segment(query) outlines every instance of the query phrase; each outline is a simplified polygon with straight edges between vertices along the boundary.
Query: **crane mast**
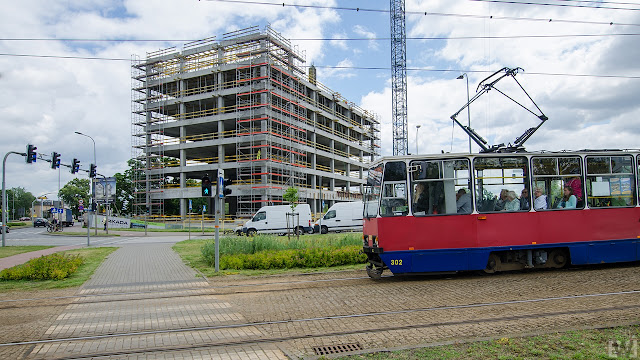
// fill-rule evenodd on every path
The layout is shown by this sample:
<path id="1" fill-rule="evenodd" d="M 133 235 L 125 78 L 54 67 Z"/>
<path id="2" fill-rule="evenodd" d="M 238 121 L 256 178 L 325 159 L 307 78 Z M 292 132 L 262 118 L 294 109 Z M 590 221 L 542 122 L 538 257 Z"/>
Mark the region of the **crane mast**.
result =
<path id="1" fill-rule="evenodd" d="M 392 115 L 393 137 L 393 155 L 407 155 L 408 146 L 407 133 L 407 89 L 406 66 L 406 43 L 405 20 L 405 0 L 390 0 L 391 36 L 391 57 L 392 79 Z"/>

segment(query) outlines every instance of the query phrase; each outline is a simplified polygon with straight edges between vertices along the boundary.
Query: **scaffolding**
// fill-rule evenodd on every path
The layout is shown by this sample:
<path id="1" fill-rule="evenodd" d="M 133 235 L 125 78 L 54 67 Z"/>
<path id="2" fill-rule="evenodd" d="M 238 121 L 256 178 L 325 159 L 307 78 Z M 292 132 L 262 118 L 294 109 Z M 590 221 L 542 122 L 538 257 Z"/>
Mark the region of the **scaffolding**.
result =
<path id="1" fill-rule="evenodd" d="M 262 32 L 257 26 L 224 34 L 219 41 L 210 38 L 185 44 L 181 51 L 170 48 L 147 54 L 146 61 L 132 56 L 132 156 L 135 166 L 136 186 L 135 213 L 165 214 L 164 200 L 170 198 L 184 198 L 200 196 L 188 189 L 205 174 L 213 175 L 216 169 L 225 169 L 225 176 L 234 179 L 233 214 L 240 216 L 251 215 L 262 205 L 282 203 L 283 192 L 290 187 L 309 190 L 300 192 L 300 202 L 321 201 L 319 194 L 334 192 L 334 198 L 341 200 L 352 198 L 350 187 L 364 185 L 363 168 L 379 154 L 379 122 L 376 115 L 360 108 L 317 81 L 315 73 L 308 77 L 304 70 L 304 54 L 268 26 Z M 339 186 L 345 195 L 335 195 Z"/>

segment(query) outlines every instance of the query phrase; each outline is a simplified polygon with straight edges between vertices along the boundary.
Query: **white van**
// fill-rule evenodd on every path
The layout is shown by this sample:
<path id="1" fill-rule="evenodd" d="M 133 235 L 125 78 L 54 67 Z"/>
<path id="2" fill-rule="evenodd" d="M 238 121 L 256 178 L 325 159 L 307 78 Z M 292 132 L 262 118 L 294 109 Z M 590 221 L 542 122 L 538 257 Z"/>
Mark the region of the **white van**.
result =
<path id="1" fill-rule="evenodd" d="M 325 215 L 314 224 L 314 232 L 319 232 L 324 234 L 330 231 L 340 232 L 343 231 L 362 231 L 363 227 L 363 201 L 357 201 L 355 202 L 339 202 L 330 207 Z"/>
<path id="2" fill-rule="evenodd" d="M 282 234 L 287 232 L 287 214 L 291 214 L 291 209 L 290 205 L 276 205 L 272 206 L 265 206 L 259 209 L 257 213 L 248 221 L 244 225 L 242 229 L 243 233 L 249 236 L 253 236 L 257 233 L 273 233 Z M 300 216 L 289 217 L 290 223 L 294 218 L 295 224 L 289 224 L 289 229 L 295 228 L 298 234 L 302 234 L 306 232 L 310 233 L 313 231 L 312 226 L 311 213 L 309 204 L 298 204 L 295 209 L 294 213 Z"/>

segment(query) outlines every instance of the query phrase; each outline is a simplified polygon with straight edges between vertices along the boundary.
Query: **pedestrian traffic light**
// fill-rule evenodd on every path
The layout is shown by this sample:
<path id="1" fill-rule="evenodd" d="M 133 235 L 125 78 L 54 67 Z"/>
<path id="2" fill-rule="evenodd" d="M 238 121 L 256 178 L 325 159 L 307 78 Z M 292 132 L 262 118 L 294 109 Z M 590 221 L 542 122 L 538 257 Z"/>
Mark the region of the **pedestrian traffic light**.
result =
<path id="1" fill-rule="evenodd" d="M 60 154 L 56 152 L 53 152 L 52 155 L 51 169 L 55 169 L 59 168 L 60 164 Z"/>
<path id="2" fill-rule="evenodd" d="M 202 189 L 202 197 L 210 197 L 211 195 L 211 182 L 209 176 L 208 178 L 208 174 L 206 174 L 202 179 L 201 183 Z"/>
<path id="3" fill-rule="evenodd" d="M 36 162 L 37 156 L 37 152 L 36 154 L 37 147 L 33 146 L 35 145 L 28 144 L 27 147 L 27 151 L 26 162 L 28 163 L 32 163 Z"/>
<path id="4" fill-rule="evenodd" d="M 94 164 L 90 164 L 90 168 L 89 177 L 91 178 L 95 178 L 96 176 L 96 165 Z"/>
<path id="5" fill-rule="evenodd" d="M 72 164 L 71 169 L 71 173 L 74 174 L 79 171 L 80 161 L 74 158 Z"/>

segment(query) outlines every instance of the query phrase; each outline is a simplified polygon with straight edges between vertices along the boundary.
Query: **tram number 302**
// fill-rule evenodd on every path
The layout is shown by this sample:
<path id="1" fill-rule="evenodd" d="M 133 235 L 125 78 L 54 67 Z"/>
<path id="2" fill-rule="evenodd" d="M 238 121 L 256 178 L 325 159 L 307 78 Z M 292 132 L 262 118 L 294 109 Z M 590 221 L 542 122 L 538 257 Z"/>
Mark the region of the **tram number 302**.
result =
<path id="1" fill-rule="evenodd" d="M 393 259 L 389 262 L 391 262 L 391 265 L 395 265 L 400 266 L 402 265 L 402 259 Z"/>

